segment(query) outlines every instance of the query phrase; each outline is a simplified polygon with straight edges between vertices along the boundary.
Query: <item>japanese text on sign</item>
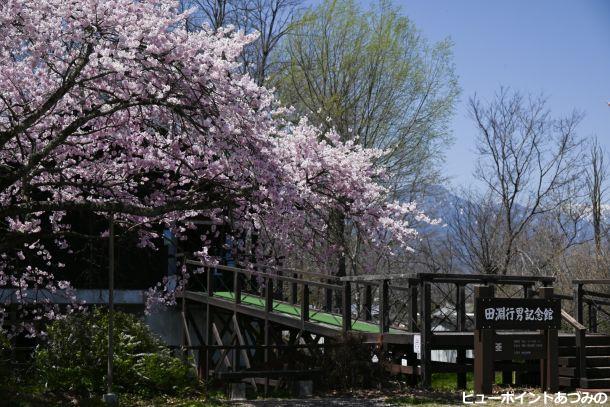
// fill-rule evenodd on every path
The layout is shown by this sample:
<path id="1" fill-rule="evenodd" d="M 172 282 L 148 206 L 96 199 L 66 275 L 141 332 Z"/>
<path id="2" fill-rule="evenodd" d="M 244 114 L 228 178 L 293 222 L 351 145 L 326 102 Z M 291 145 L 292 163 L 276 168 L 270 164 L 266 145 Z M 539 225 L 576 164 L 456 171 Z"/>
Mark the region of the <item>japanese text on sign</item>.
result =
<path id="1" fill-rule="evenodd" d="M 518 330 L 539 329 L 559 329 L 561 322 L 561 304 L 558 298 L 543 299 L 539 298 L 477 298 L 475 301 L 475 328 L 480 329 L 482 328 Z"/>
<path id="2" fill-rule="evenodd" d="M 552 321 L 553 319 L 554 310 L 550 307 L 545 307 L 541 309 L 540 307 L 535 308 L 519 307 L 503 307 L 489 307 L 484 309 L 484 318 L 488 321 Z"/>
<path id="3" fill-rule="evenodd" d="M 572 405 L 604 405 L 608 400 L 608 395 L 602 392 L 586 392 L 578 391 L 571 393 L 558 392 L 556 393 L 536 393 L 528 392 L 516 393 L 508 391 L 497 396 L 487 396 L 483 394 L 466 393 L 462 392 L 462 403 L 466 405 L 473 404 L 488 404 L 489 401 L 502 404 L 533 405 L 563 405 L 567 404 Z"/>

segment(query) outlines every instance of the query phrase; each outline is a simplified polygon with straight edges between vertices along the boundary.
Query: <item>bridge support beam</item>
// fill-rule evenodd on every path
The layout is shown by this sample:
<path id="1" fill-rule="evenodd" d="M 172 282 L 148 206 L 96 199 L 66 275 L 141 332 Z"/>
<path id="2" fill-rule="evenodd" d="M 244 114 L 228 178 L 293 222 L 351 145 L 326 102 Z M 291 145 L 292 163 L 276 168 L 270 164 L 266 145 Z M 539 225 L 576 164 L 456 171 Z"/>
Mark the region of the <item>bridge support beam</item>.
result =
<path id="1" fill-rule="evenodd" d="M 476 394 L 491 394 L 494 381 L 493 343 L 494 329 L 475 329 L 474 334 L 474 389 Z M 494 286 L 475 286 L 475 303 L 478 298 L 490 298 L 494 296 Z"/>
<path id="2" fill-rule="evenodd" d="M 421 342 L 420 361 L 421 383 L 421 388 L 430 388 L 431 386 L 432 369 L 431 352 L 432 337 L 431 316 L 431 287 L 429 282 L 421 282 Z"/>
<path id="3" fill-rule="evenodd" d="M 546 359 L 541 360 L 541 383 L 542 389 L 551 392 L 556 392 L 558 389 L 558 331 L 555 329 L 547 329 L 542 332 L 544 337 L 544 342 L 547 350 L 546 353 Z M 539 290 L 539 296 L 542 298 L 549 299 L 553 298 L 553 287 L 541 287 Z"/>
<path id="4" fill-rule="evenodd" d="M 456 284 L 456 327 L 457 331 L 461 332 L 466 330 L 466 313 L 465 304 L 466 300 L 465 295 L 465 287 L 461 284 Z M 457 372 L 457 389 L 466 389 L 467 385 L 467 377 L 466 372 Z M 456 352 L 456 364 L 460 365 L 464 365 L 466 360 L 466 349 L 458 349 Z"/>

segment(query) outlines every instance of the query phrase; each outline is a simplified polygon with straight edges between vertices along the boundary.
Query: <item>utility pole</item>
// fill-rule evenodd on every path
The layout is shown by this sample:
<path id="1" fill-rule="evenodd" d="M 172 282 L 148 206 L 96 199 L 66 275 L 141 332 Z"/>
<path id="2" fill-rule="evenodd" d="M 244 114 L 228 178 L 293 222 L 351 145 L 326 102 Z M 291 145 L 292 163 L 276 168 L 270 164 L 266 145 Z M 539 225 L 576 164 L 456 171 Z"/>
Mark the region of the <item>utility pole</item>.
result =
<path id="1" fill-rule="evenodd" d="M 108 278 L 109 282 L 108 299 L 108 350 L 107 373 L 107 392 L 103 397 L 105 404 L 110 406 L 114 406 L 118 405 L 118 399 L 116 394 L 112 392 L 113 386 L 113 363 L 114 345 L 113 341 L 114 319 L 114 270 L 115 266 L 114 251 L 114 214 L 111 213 L 109 219 L 109 263 Z"/>

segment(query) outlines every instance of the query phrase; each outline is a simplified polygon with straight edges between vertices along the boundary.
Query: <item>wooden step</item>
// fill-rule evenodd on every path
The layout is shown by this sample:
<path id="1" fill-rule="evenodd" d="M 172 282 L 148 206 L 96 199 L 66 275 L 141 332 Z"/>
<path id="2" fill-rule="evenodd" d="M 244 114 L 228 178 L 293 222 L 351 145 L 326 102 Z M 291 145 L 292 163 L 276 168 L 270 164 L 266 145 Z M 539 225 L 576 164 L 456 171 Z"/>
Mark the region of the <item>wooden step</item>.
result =
<path id="1" fill-rule="evenodd" d="M 581 379 L 580 382 L 581 382 L 579 387 L 586 389 L 595 389 L 610 388 L 610 379 L 598 379 L 600 378 L 595 379 L 591 379 L 587 378 L 588 379 Z"/>
<path id="2" fill-rule="evenodd" d="M 587 335 L 585 341 L 586 345 L 589 346 L 589 345 L 594 346 L 610 346 L 610 336 L 608 335 L 595 335 L 591 334 L 593 335 Z"/>
<path id="3" fill-rule="evenodd" d="M 608 378 L 610 381 L 610 367 L 587 367 L 587 378 Z M 566 367 L 562 366 L 558 368 L 558 373 L 560 376 L 571 377 L 576 377 L 576 367 Z"/>
<path id="4" fill-rule="evenodd" d="M 587 378 L 606 378 L 610 379 L 610 367 L 606 366 L 607 367 L 587 367 Z"/>
<path id="5" fill-rule="evenodd" d="M 592 356 L 586 355 L 586 366 L 591 367 L 597 367 L 610 366 L 610 356 L 605 355 L 601 356 Z M 558 358 L 558 365 L 566 367 L 576 367 L 576 356 L 563 356 Z"/>
<path id="6" fill-rule="evenodd" d="M 610 356 L 610 346 L 605 346 L 601 345 L 603 346 L 587 346 L 585 352 L 586 356 Z"/>

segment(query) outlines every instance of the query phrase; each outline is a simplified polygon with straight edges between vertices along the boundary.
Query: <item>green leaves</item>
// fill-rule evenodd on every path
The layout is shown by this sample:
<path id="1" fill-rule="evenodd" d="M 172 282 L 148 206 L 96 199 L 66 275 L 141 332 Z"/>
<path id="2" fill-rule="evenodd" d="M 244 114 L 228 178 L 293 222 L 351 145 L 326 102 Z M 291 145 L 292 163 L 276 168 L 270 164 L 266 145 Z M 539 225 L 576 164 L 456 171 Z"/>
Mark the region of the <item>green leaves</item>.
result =
<path id="1" fill-rule="evenodd" d="M 394 184 L 400 187 L 412 187 L 413 180 L 423 183 L 436 181 L 438 174 L 437 165 L 450 138 L 448 126 L 459 91 L 451 54 L 451 42 L 447 40 L 430 45 L 410 20 L 388 1 L 381 1 L 367 9 L 362 9 L 354 0 L 326 0 L 316 8 L 310 9 L 292 26 L 292 33 L 284 42 L 277 71 L 271 79 L 283 103 L 294 106 L 299 115 L 306 114 L 313 122 L 326 128 L 335 128 L 343 141 L 353 140 L 364 146 L 386 150 L 386 154 L 377 160 L 377 165 L 387 170 Z"/>
<path id="2" fill-rule="evenodd" d="M 48 341 L 37 348 L 34 358 L 39 379 L 50 391 L 71 392 L 86 395 L 103 392 L 106 377 L 108 320 L 106 310 L 98 307 L 92 313 L 75 315 L 53 322 L 48 329 Z M 178 388 L 186 388 L 196 386 L 196 381 L 188 366 L 170 353 L 142 322 L 132 315 L 119 312 L 115 312 L 115 333 L 114 382 L 119 391 L 148 396 L 160 393 L 175 393 Z"/>

